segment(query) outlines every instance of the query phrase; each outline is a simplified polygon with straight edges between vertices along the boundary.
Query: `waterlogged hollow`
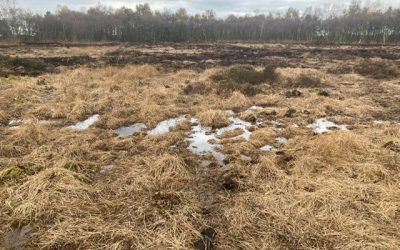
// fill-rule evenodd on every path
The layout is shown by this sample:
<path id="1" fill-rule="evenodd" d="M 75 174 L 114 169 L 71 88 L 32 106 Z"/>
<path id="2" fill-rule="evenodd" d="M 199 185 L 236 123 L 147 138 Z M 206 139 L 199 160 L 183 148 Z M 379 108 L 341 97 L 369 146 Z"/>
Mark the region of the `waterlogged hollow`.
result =
<path id="1" fill-rule="evenodd" d="M 238 129 L 242 129 L 244 132 L 236 137 L 233 138 L 236 139 L 241 137 L 247 140 L 249 140 L 251 135 L 251 132 L 246 128 L 252 125 L 251 124 L 251 123 L 245 121 L 237 117 L 231 117 L 229 118 L 232 123 L 227 127 L 218 129 L 216 134 L 218 135 L 216 136 L 221 136 L 224 132 L 233 130 Z"/>
<path id="2" fill-rule="evenodd" d="M 322 118 L 318 119 L 312 124 L 307 127 L 313 129 L 315 133 L 320 134 L 326 133 L 330 131 L 332 129 L 337 129 L 345 131 L 347 131 L 347 125 L 338 125 L 333 122 L 330 121 L 325 118 Z"/>
<path id="3" fill-rule="evenodd" d="M 183 115 L 176 118 L 169 119 L 161 122 L 153 129 L 149 131 L 149 134 L 152 135 L 161 135 L 167 133 L 173 128 L 177 126 L 178 122 L 186 120 L 186 116 L 184 115 Z"/>
<path id="4" fill-rule="evenodd" d="M 145 124 L 141 123 L 135 123 L 134 125 L 122 127 L 116 130 L 116 134 L 117 133 L 119 137 L 128 137 L 136 133 L 138 133 L 147 128 L 147 127 Z"/>
<path id="5" fill-rule="evenodd" d="M 6 246 L 11 249 L 22 249 L 21 247 L 26 240 L 27 237 L 30 232 L 31 232 L 32 228 L 30 225 L 26 225 L 19 229 L 5 233 L 3 240 Z"/>
<path id="6" fill-rule="evenodd" d="M 225 155 L 217 151 L 222 145 L 218 144 L 214 144 L 210 143 L 211 140 L 218 141 L 216 134 L 212 132 L 212 129 L 208 127 L 203 127 L 200 123 L 198 119 L 192 118 L 191 120 L 192 124 L 197 124 L 193 126 L 192 125 L 192 129 L 191 133 L 187 139 L 190 143 L 188 149 L 193 153 L 199 156 L 203 157 L 211 154 L 220 165 L 224 166 Z M 205 167 L 209 165 L 211 161 L 206 160 L 201 163 Z"/>
<path id="7" fill-rule="evenodd" d="M 100 171 L 100 173 L 105 173 L 110 171 L 115 167 L 112 165 L 108 165 L 104 166 L 101 166 Z"/>
<path id="8" fill-rule="evenodd" d="M 284 137 L 277 137 L 275 140 L 276 142 L 280 144 L 284 144 L 288 142 L 288 139 Z"/>
<path id="9" fill-rule="evenodd" d="M 246 128 L 252 124 L 242 120 L 240 118 L 234 117 L 234 113 L 231 111 L 225 111 L 233 117 L 230 117 L 231 124 L 227 127 L 218 129 L 214 131 L 209 127 L 205 127 L 201 125 L 200 121 L 196 118 L 192 118 L 191 121 L 193 125 L 191 133 L 187 139 L 190 143 L 188 149 L 195 154 L 203 157 L 208 155 L 212 155 L 215 159 L 218 164 L 225 167 L 224 159 L 225 161 L 225 155 L 218 151 L 222 146 L 220 143 L 220 137 L 224 132 L 233 130 L 240 129 L 244 131 L 241 135 L 234 137 L 234 139 L 243 138 L 246 140 L 250 140 L 251 132 Z M 202 166 L 208 166 L 212 161 L 206 160 L 202 162 Z M 216 143 L 210 143 L 210 141 L 214 141 Z"/>
<path id="10" fill-rule="evenodd" d="M 24 125 L 32 124 L 33 122 L 33 120 L 29 118 L 27 119 L 23 118 L 25 119 L 13 119 L 9 121 L 8 125 L 10 129 L 17 129 Z M 59 120 L 41 120 L 37 122 L 40 124 L 45 125 L 61 124 L 62 122 Z"/>
<path id="11" fill-rule="evenodd" d="M 68 129 L 79 130 L 83 130 L 87 129 L 99 120 L 100 115 L 96 114 L 87 119 L 74 125 L 67 127 Z"/>
<path id="12" fill-rule="evenodd" d="M 263 107 L 257 106 L 253 105 L 255 106 L 252 106 L 244 112 L 253 112 L 265 109 Z"/>
<path id="13" fill-rule="evenodd" d="M 270 145 L 266 145 L 262 147 L 259 149 L 262 151 L 271 151 L 275 148 L 274 147 Z"/>

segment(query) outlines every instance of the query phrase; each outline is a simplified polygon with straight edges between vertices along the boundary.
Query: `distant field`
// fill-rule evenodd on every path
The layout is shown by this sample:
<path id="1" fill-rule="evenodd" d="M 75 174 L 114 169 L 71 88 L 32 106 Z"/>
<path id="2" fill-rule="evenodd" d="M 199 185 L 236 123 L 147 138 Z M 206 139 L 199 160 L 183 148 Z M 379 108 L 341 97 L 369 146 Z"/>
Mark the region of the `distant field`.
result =
<path id="1" fill-rule="evenodd" d="M 160 44 L 115 44 L 58 44 L 0 45 L 0 248 L 13 249 L 224 249 L 399 249 L 400 243 L 400 46 L 324 46 L 316 45 L 236 43 Z"/>

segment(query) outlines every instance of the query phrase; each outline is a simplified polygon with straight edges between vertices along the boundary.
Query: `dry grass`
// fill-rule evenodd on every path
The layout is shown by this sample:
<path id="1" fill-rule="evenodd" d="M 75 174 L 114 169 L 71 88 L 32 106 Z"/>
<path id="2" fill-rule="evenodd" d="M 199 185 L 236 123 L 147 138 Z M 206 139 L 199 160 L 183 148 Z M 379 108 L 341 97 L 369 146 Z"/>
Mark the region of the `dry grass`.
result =
<path id="1" fill-rule="evenodd" d="M 198 116 L 202 125 L 205 126 L 209 127 L 216 128 L 226 127 L 230 123 L 228 114 L 224 111 L 218 110 L 207 110 L 198 114 Z"/>
<path id="2" fill-rule="evenodd" d="M 355 74 L 326 74 L 326 68 L 304 69 L 300 68 L 283 68 L 276 70 L 281 82 L 254 95 L 247 95 L 236 89 L 225 95 L 220 95 L 209 77 L 226 68 L 212 68 L 199 73 L 193 70 L 165 71 L 150 65 L 117 67 L 62 69 L 60 73 L 0 80 L 0 247 L 11 248 L 2 237 L 28 225 L 32 228 L 25 239 L 15 242 L 28 249 L 193 249 L 203 229 L 211 227 L 218 233 L 213 243 L 216 249 L 395 249 L 400 246 L 399 234 L 400 204 L 399 166 L 400 118 L 396 112 L 400 90 L 397 81 L 384 79 L 378 82 Z M 234 138 L 244 132 L 238 129 L 222 133 L 220 152 L 225 154 L 227 166 L 223 168 L 214 163 L 207 168 L 202 165 L 204 159 L 188 150 L 188 134 L 192 126 L 188 120 L 181 123 L 169 133 L 151 137 L 142 132 L 126 138 L 117 137 L 114 129 L 140 122 L 151 128 L 163 120 L 180 116 L 198 117 L 202 125 L 219 128 L 230 124 L 226 110 L 233 110 L 238 116 L 253 123 L 250 141 Z M 316 136 L 308 125 L 321 117 L 349 126 L 350 131 L 334 131 Z M 75 131 L 63 128 L 84 119 L 98 113 L 101 119 L 87 130 Z M 303 94 L 295 98 L 287 98 L 285 83 L 301 78 L 296 86 Z M 7 124 L 13 119 L 24 119 L 19 128 L 10 128 Z M 328 88 L 329 95 L 319 96 L 320 83 Z M 258 149 L 271 144 L 276 150 L 266 152 Z M 303 76 L 315 77 L 320 81 L 310 84 Z M 251 105 L 260 105 L 262 109 L 245 112 Z M 275 139 L 282 136 L 290 140 L 280 145 Z M 101 55 L 109 50 L 100 51 L 90 50 L 91 54 Z M 71 50 L 76 54 L 85 53 L 82 49 Z M 48 54 L 67 53 L 56 50 Z M 169 52 L 173 48 L 158 48 Z M 106 172 L 102 167 L 112 165 Z M 377 116 L 384 121 L 376 122 Z M 32 51 L 36 54 L 46 51 Z"/>

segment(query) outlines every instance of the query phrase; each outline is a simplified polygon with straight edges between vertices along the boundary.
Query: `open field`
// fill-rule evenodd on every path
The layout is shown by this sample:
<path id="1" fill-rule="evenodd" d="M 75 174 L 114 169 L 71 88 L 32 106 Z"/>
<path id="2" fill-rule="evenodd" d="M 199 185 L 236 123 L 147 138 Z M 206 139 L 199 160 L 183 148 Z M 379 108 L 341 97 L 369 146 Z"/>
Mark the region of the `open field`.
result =
<path id="1" fill-rule="evenodd" d="M 0 248 L 11 249 L 315 249 L 400 249 L 400 48 L 395 46 L 326 46 L 314 45 L 216 43 L 212 44 L 171 44 L 149 45 L 131 44 L 63 45 L 57 44 L 35 45 L 0 45 Z"/>

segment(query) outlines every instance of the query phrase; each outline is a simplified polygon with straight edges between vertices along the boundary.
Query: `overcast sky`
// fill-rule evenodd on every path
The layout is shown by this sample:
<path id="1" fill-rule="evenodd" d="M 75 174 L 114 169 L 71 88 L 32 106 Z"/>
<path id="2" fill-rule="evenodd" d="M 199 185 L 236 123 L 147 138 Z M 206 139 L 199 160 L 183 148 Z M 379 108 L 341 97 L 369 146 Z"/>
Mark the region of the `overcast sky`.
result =
<path id="1" fill-rule="evenodd" d="M 24 8 L 29 9 L 35 12 L 43 13 L 48 10 L 52 11 L 56 9 L 57 5 L 66 5 L 73 9 L 80 10 L 97 5 L 98 1 L 108 6 L 119 7 L 125 6 L 134 8 L 138 4 L 145 3 L 149 3 L 152 9 L 162 10 L 167 9 L 173 11 L 179 8 L 185 8 L 191 13 L 196 13 L 203 12 L 209 9 L 215 10 L 219 16 L 226 16 L 232 13 L 238 14 L 253 13 L 254 11 L 265 12 L 271 12 L 283 11 L 290 7 L 294 7 L 301 10 L 311 6 L 318 7 L 325 6 L 323 5 L 334 3 L 338 6 L 348 5 L 352 0 L 283 0 L 279 1 L 273 0 L 149 0 L 145 1 L 127 0 L 118 0 L 114 1 L 110 0 L 101 0 L 103 1 L 94 0 L 17 0 L 18 6 Z M 388 6 L 399 7 L 400 5 L 400 0 L 378 0 L 384 5 Z M 376 0 L 363 0 L 364 3 L 370 4 L 376 2 Z"/>

